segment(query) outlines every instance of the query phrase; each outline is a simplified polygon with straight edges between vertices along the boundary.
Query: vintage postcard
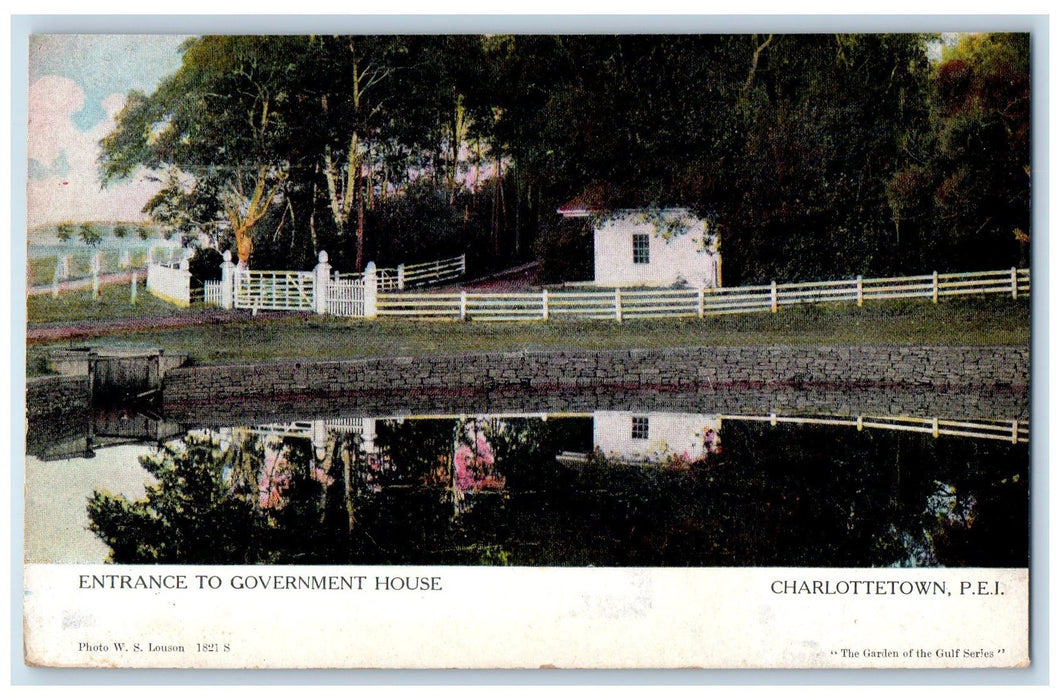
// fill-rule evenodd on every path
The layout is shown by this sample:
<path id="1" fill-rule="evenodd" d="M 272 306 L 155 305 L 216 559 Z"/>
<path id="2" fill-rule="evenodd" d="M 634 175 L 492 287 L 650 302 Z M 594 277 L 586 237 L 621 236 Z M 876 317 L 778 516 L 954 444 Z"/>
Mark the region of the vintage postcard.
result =
<path id="1" fill-rule="evenodd" d="M 1020 669 L 1030 665 L 1031 438 L 1030 421 L 1032 57 L 1030 32 L 683 34 L 34 34 L 29 37 L 26 202 L 26 403 L 23 633 L 26 665 L 65 668 L 391 668 Z"/>

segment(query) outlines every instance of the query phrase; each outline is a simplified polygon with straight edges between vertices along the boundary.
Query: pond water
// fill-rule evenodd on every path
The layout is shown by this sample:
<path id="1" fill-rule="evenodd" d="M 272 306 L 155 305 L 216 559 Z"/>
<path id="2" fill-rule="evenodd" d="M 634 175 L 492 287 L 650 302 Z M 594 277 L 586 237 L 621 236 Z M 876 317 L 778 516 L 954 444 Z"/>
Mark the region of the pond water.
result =
<path id="1" fill-rule="evenodd" d="M 819 567 L 942 566 L 1026 567 L 1029 507 L 1027 425 L 1010 421 L 941 421 L 903 417 L 777 416 L 634 410 L 381 416 L 294 416 L 243 425 L 181 425 L 139 415 L 98 415 L 80 432 L 28 441 L 26 561 L 112 561 L 120 563 L 453 564 L 556 566 L 796 566 Z"/>

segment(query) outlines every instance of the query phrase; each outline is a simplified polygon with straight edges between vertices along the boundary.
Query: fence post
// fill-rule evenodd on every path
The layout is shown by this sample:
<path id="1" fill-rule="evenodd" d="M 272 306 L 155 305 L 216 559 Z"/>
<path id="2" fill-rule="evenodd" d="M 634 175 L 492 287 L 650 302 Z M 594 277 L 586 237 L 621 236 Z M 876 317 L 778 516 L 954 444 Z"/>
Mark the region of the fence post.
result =
<path id="1" fill-rule="evenodd" d="M 622 309 L 621 292 L 620 288 L 615 287 L 615 312 L 617 322 L 622 322 Z"/>
<path id="2" fill-rule="evenodd" d="M 775 314 L 778 310 L 778 304 L 777 285 L 774 279 L 771 283 L 770 293 L 771 305 L 771 312 Z"/>
<path id="3" fill-rule="evenodd" d="M 235 281 L 234 266 L 231 260 L 232 256 L 230 251 L 226 250 L 223 254 L 223 261 L 221 267 L 221 293 L 220 306 L 224 309 L 232 309 L 234 306 L 234 285 Z"/>
<path id="4" fill-rule="evenodd" d="M 459 307 L 459 317 L 461 321 L 466 320 L 467 310 L 467 294 L 465 290 L 461 290 L 460 294 Z"/>
<path id="5" fill-rule="evenodd" d="M 91 261 L 92 283 L 92 294 L 94 299 L 100 299 L 99 275 L 101 263 L 100 251 L 98 251 L 93 254 Z"/>
<path id="6" fill-rule="evenodd" d="M 863 307 L 863 279 L 861 275 L 858 275 L 856 279 L 856 292 L 857 304 L 858 308 Z"/>
<path id="7" fill-rule="evenodd" d="M 1013 267 L 1011 269 L 1011 296 L 1013 300 L 1017 299 L 1018 292 L 1017 281 L 1017 268 Z"/>
<path id="8" fill-rule="evenodd" d="M 137 285 L 138 281 L 137 279 L 138 275 L 134 270 L 132 277 L 131 283 L 130 298 L 130 304 L 134 306 L 137 302 Z"/>
<path id="9" fill-rule="evenodd" d="M 405 287 L 405 266 L 403 262 L 397 266 L 397 287 L 399 291 L 403 291 Z"/>
<path id="10" fill-rule="evenodd" d="M 939 290 L 938 275 L 937 271 L 933 271 L 932 280 L 932 299 L 933 303 L 938 303 L 938 292 Z"/>
<path id="11" fill-rule="evenodd" d="M 314 269 L 313 285 L 314 303 L 314 311 L 320 315 L 327 313 L 327 303 L 329 284 L 330 271 L 331 267 L 328 261 L 328 254 L 322 250 L 318 255 L 318 263 Z"/>
<path id="12" fill-rule="evenodd" d="M 542 320 L 548 320 L 549 316 L 549 295 L 547 289 L 542 289 Z"/>
<path id="13" fill-rule="evenodd" d="M 364 288 L 363 292 L 364 317 L 368 319 L 373 319 L 377 317 L 377 302 L 378 286 L 376 266 L 374 262 L 369 262 L 366 266 L 363 275 L 363 282 Z"/>
<path id="14" fill-rule="evenodd" d="M 702 319 L 705 315 L 705 286 L 700 285 L 698 292 L 697 303 L 697 307 L 698 317 Z"/>

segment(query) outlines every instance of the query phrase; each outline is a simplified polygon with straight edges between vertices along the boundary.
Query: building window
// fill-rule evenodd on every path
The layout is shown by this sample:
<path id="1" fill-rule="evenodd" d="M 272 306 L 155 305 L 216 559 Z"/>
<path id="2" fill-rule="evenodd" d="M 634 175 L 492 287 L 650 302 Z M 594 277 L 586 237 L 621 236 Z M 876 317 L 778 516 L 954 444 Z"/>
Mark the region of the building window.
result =
<path id="1" fill-rule="evenodd" d="M 642 416 L 634 416 L 632 419 L 632 426 L 631 437 L 635 440 L 647 440 L 649 437 L 649 418 Z"/>
<path id="2" fill-rule="evenodd" d="M 643 233 L 635 233 L 633 236 L 633 260 L 634 264 L 649 264 L 650 260 L 649 251 L 649 234 Z"/>

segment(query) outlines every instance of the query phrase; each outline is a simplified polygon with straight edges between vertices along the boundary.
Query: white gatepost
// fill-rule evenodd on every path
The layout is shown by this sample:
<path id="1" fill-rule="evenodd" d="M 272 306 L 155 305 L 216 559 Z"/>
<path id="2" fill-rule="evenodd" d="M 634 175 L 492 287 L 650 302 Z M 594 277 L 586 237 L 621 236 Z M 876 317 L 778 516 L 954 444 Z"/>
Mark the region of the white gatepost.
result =
<path id="1" fill-rule="evenodd" d="M 223 261 L 221 267 L 221 293 L 220 306 L 224 309 L 233 309 L 234 303 L 235 265 L 231 262 L 232 256 L 230 251 L 226 250 L 223 254 Z"/>
<path id="2" fill-rule="evenodd" d="M 316 313 L 322 315 L 327 313 L 327 303 L 328 291 L 330 283 L 330 275 L 331 267 L 328 261 L 328 254 L 324 251 L 320 251 L 318 258 L 318 263 L 314 269 L 314 309 Z"/>
<path id="3" fill-rule="evenodd" d="M 101 266 L 101 251 L 96 251 L 91 260 L 92 284 L 92 292 L 93 298 L 100 299 L 100 288 L 99 277 Z"/>
<path id="4" fill-rule="evenodd" d="M 397 266 L 397 287 L 399 291 L 403 291 L 405 287 L 405 266 L 403 262 Z"/>
<path id="5" fill-rule="evenodd" d="M 364 317 L 368 319 L 373 319 L 377 317 L 377 294 L 378 290 L 376 266 L 374 262 L 369 262 L 365 268 L 363 275 L 363 279 L 364 291 L 363 295 Z"/>

